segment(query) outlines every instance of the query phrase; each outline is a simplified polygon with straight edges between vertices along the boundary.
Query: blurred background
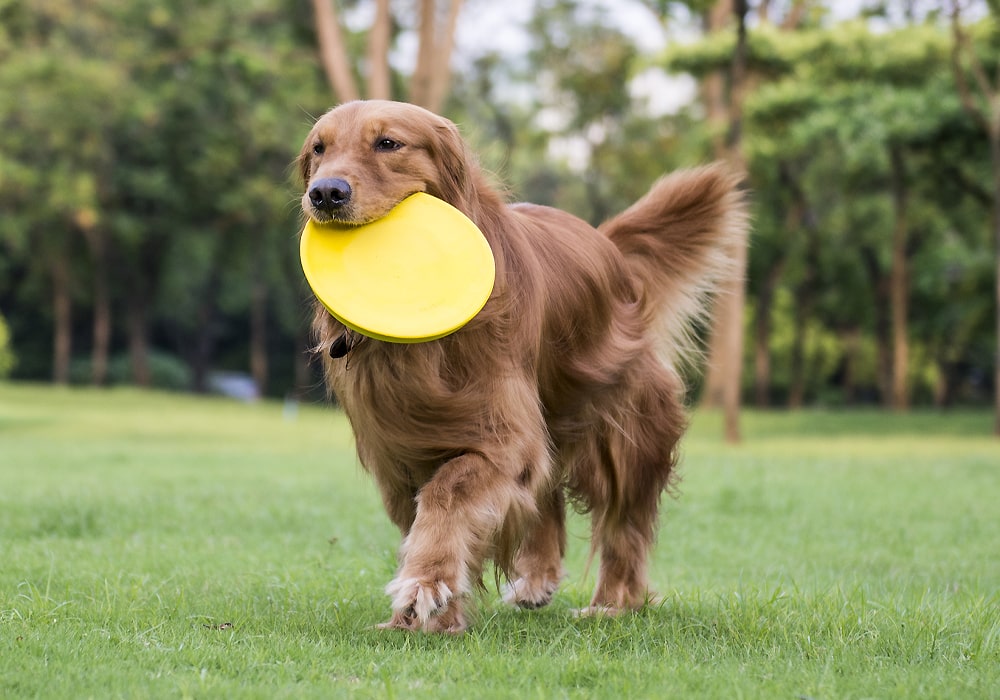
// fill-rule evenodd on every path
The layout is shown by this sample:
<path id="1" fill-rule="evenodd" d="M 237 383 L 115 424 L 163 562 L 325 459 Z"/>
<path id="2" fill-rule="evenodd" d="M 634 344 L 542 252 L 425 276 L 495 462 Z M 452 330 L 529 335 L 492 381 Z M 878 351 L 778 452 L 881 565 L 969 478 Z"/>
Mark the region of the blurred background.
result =
<path id="1" fill-rule="evenodd" d="M 124 384 L 259 397 L 318 393 L 319 375 L 308 359 L 308 292 L 297 260 L 300 184 L 293 161 L 313 120 L 334 104 L 362 96 L 413 101 L 452 118 L 512 197 L 557 206 L 597 223 L 633 202 L 663 172 L 722 158 L 743 171 L 753 204 L 753 235 L 733 255 L 746 258 L 747 280 L 724 297 L 704 334 L 708 368 L 692 396 L 706 405 L 778 407 L 877 405 L 902 411 L 912 406 L 990 405 L 996 393 L 997 274 L 1000 194 L 1000 4 L 999 0 L 910 1 L 749 0 L 313 0 L 0 0 L 0 378 L 100 385 Z"/>

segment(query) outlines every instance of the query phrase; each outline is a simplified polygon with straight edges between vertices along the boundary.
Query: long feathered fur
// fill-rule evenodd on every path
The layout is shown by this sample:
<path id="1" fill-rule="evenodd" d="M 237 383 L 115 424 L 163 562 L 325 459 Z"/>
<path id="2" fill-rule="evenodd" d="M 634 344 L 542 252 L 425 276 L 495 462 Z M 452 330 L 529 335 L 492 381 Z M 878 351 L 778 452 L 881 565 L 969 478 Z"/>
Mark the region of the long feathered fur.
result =
<path id="1" fill-rule="evenodd" d="M 662 333 L 661 348 L 673 362 L 690 362 L 699 350 L 691 335 L 695 323 L 703 321 L 711 306 L 711 298 L 722 282 L 742 274 L 728 253 L 734 245 L 744 244 L 748 227 L 747 213 L 739 176 L 725 165 L 717 163 L 668 175 L 656 182 L 645 196 L 625 211 L 602 224 L 599 229 L 612 240 L 627 260 L 633 276 L 642 290 L 648 320 L 659 324 Z"/>
<path id="2" fill-rule="evenodd" d="M 314 327 L 328 382 L 351 421 L 361 462 L 375 478 L 388 514 L 403 534 L 398 575 L 387 587 L 394 611 L 387 627 L 455 632 L 466 627 L 465 600 L 491 558 L 510 581 L 505 599 L 524 608 L 547 604 L 558 586 L 566 543 L 565 498 L 591 513 L 594 549 L 600 551 L 600 571 L 590 610 L 613 611 L 642 605 L 647 598 L 646 560 L 655 537 L 659 499 L 674 477 L 677 444 L 684 430 L 683 386 L 675 364 L 690 354 L 691 324 L 705 313 L 707 296 L 734 271 L 725 253 L 734 240 L 746 235 L 746 207 L 735 176 L 719 165 L 675 173 L 659 181 L 642 200 L 597 229 L 562 211 L 528 204 L 508 205 L 483 174 L 452 123 L 415 106 L 384 102 L 356 102 L 337 107 L 318 121 L 303 146 L 300 165 L 307 188 L 302 207 L 310 217 L 362 223 L 377 218 L 414 191 L 425 191 L 456 206 L 476 223 L 493 248 L 498 273 L 493 294 L 479 315 L 456 333 L 433 342 L 401 346 L 350 333 L 318 304 Z M 351 201 L 331 212 L 315 208 L 307 187 L 327 177 L 350 183 Z M 348 337 L 346 358 L 330 358 L 327 351 Z"/>

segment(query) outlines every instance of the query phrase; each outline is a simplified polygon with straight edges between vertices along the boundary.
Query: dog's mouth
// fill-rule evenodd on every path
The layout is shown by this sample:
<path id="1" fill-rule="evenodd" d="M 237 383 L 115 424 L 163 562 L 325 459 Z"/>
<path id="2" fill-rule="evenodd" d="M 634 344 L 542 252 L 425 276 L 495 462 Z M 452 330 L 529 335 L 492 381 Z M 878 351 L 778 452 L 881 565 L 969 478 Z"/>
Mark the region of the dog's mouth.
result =
<path id="1" fill-rule="evenodd" d="M 320 210 L 312 207 L 308 207 L 305 212 L 310 219 L 319 224 L 335 224 L 345 226 L 360 226 L 370 221 L 356 219 L 351 212 L 342 210 L 331 212 Z"/>
<path id="2" fill-rule="evenodd" d="M 336 206 L 328 206 L 321 202 L 317 204 L 308 191 L 303 198 L 303 211 L 314 222 L 318 224 L 348 226 L 353 227 L 366 225 L 385 217 L 397 206 L 414 193 L 409 193 L 401 197 L 382 210 L 371 212 L 361 212 L 352 200 Z"/>

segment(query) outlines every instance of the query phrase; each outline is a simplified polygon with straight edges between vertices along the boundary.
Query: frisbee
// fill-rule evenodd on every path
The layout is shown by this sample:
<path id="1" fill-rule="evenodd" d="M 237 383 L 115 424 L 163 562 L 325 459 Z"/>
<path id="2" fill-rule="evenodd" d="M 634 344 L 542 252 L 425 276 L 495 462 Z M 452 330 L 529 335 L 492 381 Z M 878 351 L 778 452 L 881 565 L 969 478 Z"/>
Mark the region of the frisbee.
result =
<path id="1" fill-rule="evenodd" d="M 495 279 L 495 262 L 489 245 L 479 228 L 459 210 L 431 195 L 419 192 L 405 199 L 382 218 L 363 225 L 305 223 L 300 242 L 300 260 L 308 284 L 330 313 L 348 327 L 375 339 L 400 343 L 424 342 L 441 338 L 463 327 L 482 309 L 491 294 Z"/>

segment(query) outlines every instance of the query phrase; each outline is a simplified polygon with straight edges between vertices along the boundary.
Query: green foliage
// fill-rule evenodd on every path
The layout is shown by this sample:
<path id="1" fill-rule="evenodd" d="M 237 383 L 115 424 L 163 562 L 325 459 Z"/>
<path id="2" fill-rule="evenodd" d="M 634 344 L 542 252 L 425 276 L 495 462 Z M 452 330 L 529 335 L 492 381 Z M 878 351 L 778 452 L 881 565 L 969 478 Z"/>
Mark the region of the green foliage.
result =
<path id="1" fill-rule="evenodd" d="M 451 108 L 459 123 L 486 124 L 486 133 L 471 132 L 488 154 L 498 139 L 506 150 L 496 156 L 516 198 L 564 208 L 596 224 L 632 204 L 660 175 L 682 165 L 700 162 L 702 141 L 686 114 L 670 119 L 655 115 L 630 91 L 630 80 L 649 67 L 648 57 L 643 57 L 633 39 L 615 26 L 607 8 L 566 0 L 540 4 L 528 25 L 531 46 L 523 62 L 500 63 L 489 57 L 476 64 L 477 74 L 457 77 Z M 511 84 L 537 86 L 523 105 L 507 97 L 509 105 L 497 104 L 505 99 L 498 86 Z M 478 118 L 464 119 L 470 112 Z"/>
<path id="2" fill-rule="evenodd" d="M 0 315 L 0 380 L 7 378 L 17 363 L 17 360 L 12 349 L 10 333 L 8 326 L 3 316 L 4 315 Z"/>
<path id="3" fill-rule="evenodd" d="M 389 613 L 382 587 L 393 574 L 398 538 L 371 483 L 357 468 L 347 420 L 329 409 L 302 406 L 293 422 L 279 402 L 253 404 L 115 389 L 103 391 L 0 385 L 0 431 L 5 469 L 0 470 L 0 527 L 5 562 L 0 573 L 0 694 L 12 697 L 130 696 L 510 698 L 677 697 L 989 697 L 1000 681 L 1000 563 L 994 555 L 1000 529 L 994 506 L 999 479 L 987 413 L 918 413 L 905 417 L 866 412 L 748 413 L 746 445 L 737 452 L 718 444 L 718 415 L 697 414 L 684 448 L 682 496 L 668 501 L 650 573 L 664 602 L 638 614 L 612 619 L 577 619 L 571 611 L 587 602 L 595 572 L 586 570 L 588 522 L 571 518 L 566 579 L 550 608 L 529 612 L 506 608 L 492 589 L 479 600 L 482 611 L 470 633 L 455 639 L 373 630 Z"/>
<path id="4" fill-rule="evenodd" d="M 71 20 L 64 2 L 6 2 L 2 11 L 11 20 L 0 46 L 0 92 L 19 96 L 0 105 L 0 200 L 6 213 L 0 222 L 0 249 L 11 255 L 14 278 L 26 282 L 13 288 L 0 281 L 0 298 L 21 309 L 44 307 L 49 303 L 50 261 L 65 260 L 71 272 L 74 302 L 85 310 L 93 303 L 96 276 L 107 276 L 116 311 L 134 307 L 154 340 L 195 364 L 218 343 L 243 342 L 246 332 L 229 327 L 224 320 L 248 314 L 251 286 L 266 288 L 274 335 L 291 345 L 302 332 L 300 275 L 296 266 L 295 233 L 298 227 L 291 165 L 312 114 L 324 110 L 327 102 L 310 48 L 300 42 L 294 16 L 282 14 L 282 3 L 113 2 L 90 0 L 74 5 Z M 124 338 L 125 320 L 116 315 L 117 337 Z"/>
<path id="5" fill-rule="evenodd" d="M 807 382 L 806 395 L 818 403 L 824 403 L 820 397 L 831 398 L 826 389 L 831 384 L 844 359 L 844 349 L 842 341 L 833 330 L 823 324 L 818 316 L 808 319 L 805 329 L 804 358 Z M 780 288 L 770 312 L 774 326 L 770 339 L 771 360 L 773 367 L 771 382 L 771 394 L 786 398 L 793 380 L 790 371 L 796 331 L 794 325 L 794 300 L 790 289 Z M 876 383 L 874 343 L 866 341 L 857 359 L 855 379 L 865 386 L 872 386 Z M 746 337 L 752 338 L 756 309 L 749 308 L 746 320 Z M 744 375 L 744 384 L 746 389 L 753 385 L 753 375 L 747 371 Z M 752 357 L 747 356 L 747 365 L 752 367 Z M 748 347 L 744 350 L 749 356 L 753 349 Z"/>
<path id="6" fill-rule="evenodd" d="M 993 331 L 989 317 L 990 261 L 986 207 L 979 191 L 988 180 L 985 134 L 976 131 L 960 107 L 950 64 L 951 39 L 946 27 L 932 23 L 906 26 L 878 34 L 862 23 L 792 32 L 754 31 L 769 38 L 754 45 L 774 54 L 768 65 L 785 64 L 784 72 L 759 70 L 763 81 L 747 98 L 745 144 L 760 216 L 751 252 L 752 294 L 772 270 L 781 269 L 781 286 L 816 315 L 809 322 L 831 338 L 846 329 L 859 329 L 879 343 L 877 326 L 888 324 L 887 292 L 878 290 L 889 281 L 892 233 L 897 214 L 893 207 L 891 153 L 897 153 L 903 165 L 902 184 L 907 193 L 908 258 L 910 262 L 912 388 L 925 399 L 933 395 L 927 384 L 936 378 L 955 381 L 943 368 L 956 362 L 973 362 L 988 368 L 990 359 L 971 348 L 988 343 Z M 710 69 L 709 49 L 697 47 L 679 54 L 685 64 Z M 775 311 L 775 335 L 770 349 L 780 369 L 781 338 L 789 322 Z M 975 267 L 955 256 L 962 249 L 978 252 Z M 845 350 L 833 342 L 828 348 L 843 362 Z M 863 373 L 871 391 L 878 387 L 875 375 Z M 955 273 L 940 275 L 946 269 L 968 271 L 959 279 Z"/>
<path id="7" fill-rule="evenodd" d="M 191 368 L 179 357 L 158 351 L 153 351 L 148 358 L 150 377 L 150 388 L 174 391 L 188 391 L 192 383 Z M 111 386 L 118 386 L 136 383 L 131 360 L 126 354 L 119 354 L 109 358 L 107 384 Z M 72 384 L 81 385 L 89 383 L 92 376 L 92 365 L 89 359 L 78 358 L 71 366 L 70 380 Z"/>

